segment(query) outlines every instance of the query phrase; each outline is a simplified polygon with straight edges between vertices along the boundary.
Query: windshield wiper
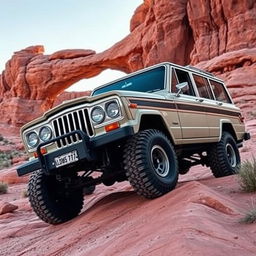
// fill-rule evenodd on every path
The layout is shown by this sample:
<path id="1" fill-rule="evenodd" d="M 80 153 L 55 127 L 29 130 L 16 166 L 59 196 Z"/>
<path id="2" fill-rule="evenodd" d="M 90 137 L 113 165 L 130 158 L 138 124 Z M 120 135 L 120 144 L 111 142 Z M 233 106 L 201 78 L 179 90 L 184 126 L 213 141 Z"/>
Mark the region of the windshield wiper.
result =
<path id="1" fill-rule="evenodd" d="M 161 90 L 163 89 L 156 88 L 158 89 L 155 89 L 147 91 L 145 91 L 149 93 L 156 92 Z"/>

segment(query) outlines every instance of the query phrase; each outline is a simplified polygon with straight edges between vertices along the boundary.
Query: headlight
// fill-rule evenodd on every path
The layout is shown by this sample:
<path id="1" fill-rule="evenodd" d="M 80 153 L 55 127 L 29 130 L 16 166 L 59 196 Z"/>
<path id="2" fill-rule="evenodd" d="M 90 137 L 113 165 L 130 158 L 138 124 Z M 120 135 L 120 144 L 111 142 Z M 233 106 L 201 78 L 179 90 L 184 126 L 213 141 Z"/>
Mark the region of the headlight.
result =
<path id="1" fill-rule="evenodd" d="M 108 104 L 106 108 L 107 115 L 111 118 L 115 118 L 115 117 L 119 116 L 119 107 L 117 103 L 118 102 L 112 102 Z"/>
<path id="2" fill-rule="evenodd" d="M 31 132 L 25 137 L 27 137 L 27 141 L 28 145 L 32 148 L 36 146 L 38 144 L 39 140 L 38 135 L 37 136 L 36 132 Z"/>
<path id="3" fill-rule="evenodd" d="M 52 135 L 52 130 L 49 128 L 51 127 L 45 126 L 41 128 L 39 134 L 39 138 L 43 141 L 45 142 L 51 139 Z"/>
<path id="4" fill-rule="evenodd" d="M 98 124 L 102 123 L 103 122 L 105 118 L 105 114 L 104 110 L 100 107 L 97 107 L 93 108 L 93 109 L 91 113 L 91 117 L 94 122 Z"/>

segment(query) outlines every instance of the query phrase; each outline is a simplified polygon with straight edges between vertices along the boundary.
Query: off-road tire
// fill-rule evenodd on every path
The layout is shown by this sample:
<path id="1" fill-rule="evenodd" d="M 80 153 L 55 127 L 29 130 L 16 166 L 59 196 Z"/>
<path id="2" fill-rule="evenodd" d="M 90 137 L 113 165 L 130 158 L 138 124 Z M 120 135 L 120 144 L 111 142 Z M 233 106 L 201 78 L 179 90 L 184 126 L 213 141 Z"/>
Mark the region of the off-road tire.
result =
<path id="1" fill-rule="evenodd" d="M 134 189 L 138 194 L 148 198 L 155 198 L 165 194 L 175 188 L 178 178 L 178 161 L 174 150 L 169 140 L 161 131 L 151 129 L 149 130 L 145 130 L 138 133 L 128 140 L 124 148 L 123 163 L 127 178 Z M 158 164 L 161 165 L 161 157 L 164 163 L 163 166 L 167 167 L 163 169 L 164 173 L 159 173 L 158 168 Z M 157 160 L 157 154 L 159 155 Z"/>
<path id="2" fill-rule="evenodd" d="M 208 162 L 213 174 L 216 178 L 230 175 L 235 174 L 237 173 L 241 162 L 238 148 L 236 142 L 231 134 L 227 132 L 223 132 L 221 139 L 218 143 L 214 144 L 208 152 Z"/>
<path id="3" fill-rule="evenodd" d="M 32 174 L 29 181 L 28 188 L 29 200 L 32 207 L 35 212 L 39 218 L 48 223 L 56 225 L 67 221 L 77 216 L 80 212 L 82 208 L 83 204 L 83 189 L 72 190 L 68 191 L 65 187 L 63 182 L 58 181 L 54 175 L 45 175 L 41 169 Z"/>

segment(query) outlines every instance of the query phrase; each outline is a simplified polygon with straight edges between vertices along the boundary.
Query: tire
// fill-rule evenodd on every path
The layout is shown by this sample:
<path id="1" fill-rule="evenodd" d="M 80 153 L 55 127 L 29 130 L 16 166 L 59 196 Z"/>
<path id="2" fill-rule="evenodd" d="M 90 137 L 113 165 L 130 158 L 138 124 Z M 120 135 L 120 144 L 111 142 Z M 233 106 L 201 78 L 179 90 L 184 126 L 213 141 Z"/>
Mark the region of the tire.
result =
<path id="1" fill-rule="evenodd" d="M 128 140 L 124 148 L 123 163 L 127 178 L 134 189 L 138 194 L 150 199 L 158 197 L 163 195 L 175 188 L 178 178 L 178 164 L 175 152 L 168 138 L 160 131 L 150 129 L 152 130 L 145 130 L 138 133 Z"/>
<path id="2" fill-rule="evenodd" d="M 82 208 L 83 204 L 83 189 L 71 190 L 73 191 L 65 189 L 65 183 L 58 181 L 54 175 L 45 175 L 42 170 L 37 170 L 31 177 L 29 181 L 28 187 L 29 199 L 31 205 L 33 209 L 39 218 L 47 223 L 56 225 L 67 221 L 77 216 L 80 212 Z"/>
<path id="3" fill-rule="evenodd" d="M 211 169 L 213 174 L 216 178 L 230 175 L 235 174 L 239 171 L 238 170 L 241 161 L 239 151 L 236 142 L 231 134 L 227 132 L 223 132 L 222 136 L 220 141 L 213 146 L 208 152 L 208 157 L 209 165 Z"/>

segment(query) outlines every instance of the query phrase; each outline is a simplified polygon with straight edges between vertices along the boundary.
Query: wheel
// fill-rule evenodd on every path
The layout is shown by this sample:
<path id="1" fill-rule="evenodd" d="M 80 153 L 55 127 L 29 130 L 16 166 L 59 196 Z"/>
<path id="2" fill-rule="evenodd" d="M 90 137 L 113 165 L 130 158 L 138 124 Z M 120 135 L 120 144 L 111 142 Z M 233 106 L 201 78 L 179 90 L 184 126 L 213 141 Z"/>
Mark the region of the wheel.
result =
<path id="1" fill-rule="evenodd" d="M 217 177 L 221 177 L 231 175 L 237 173 L 240 163 L 240 156 L 238 148 L 236 143 L 233 137 L 230 133 L 226 132 L 223 132 L 222 136 L 220 141 L 213 146 L 212 147 L 208 152 L 208 157 L 209 165 L 211 169 L 214 176 Z"/>
<path id="2" fill-rule="evenodd" d="M 176 155 L 172 146 L 167 137 L 161 132 L 157 130 L 144 130 L 133 136 L 126 144 L 124 148 L 123 163 L 127 178 L 132 186 L 138 194 L 148 198 L 156 198 L 174 189 L 177 183 L 178 177 L 178 164 Z"/>
<path id="3" fill-rule="evenodd" d="M 37 170 L 31 177 L 29 181 L 28 187 L 29 199 L 31 205 L 33 209 L 40 219 L 48 223 L 53 224 L 59 224 L 67 221 L 77 216 L 80 212 L 82 208 L 83 204 L 83 189 L 71 190 L 66 190 L 64 182 L 58 181 L 54 175 L 45 175 L 42 170 Z"/>

